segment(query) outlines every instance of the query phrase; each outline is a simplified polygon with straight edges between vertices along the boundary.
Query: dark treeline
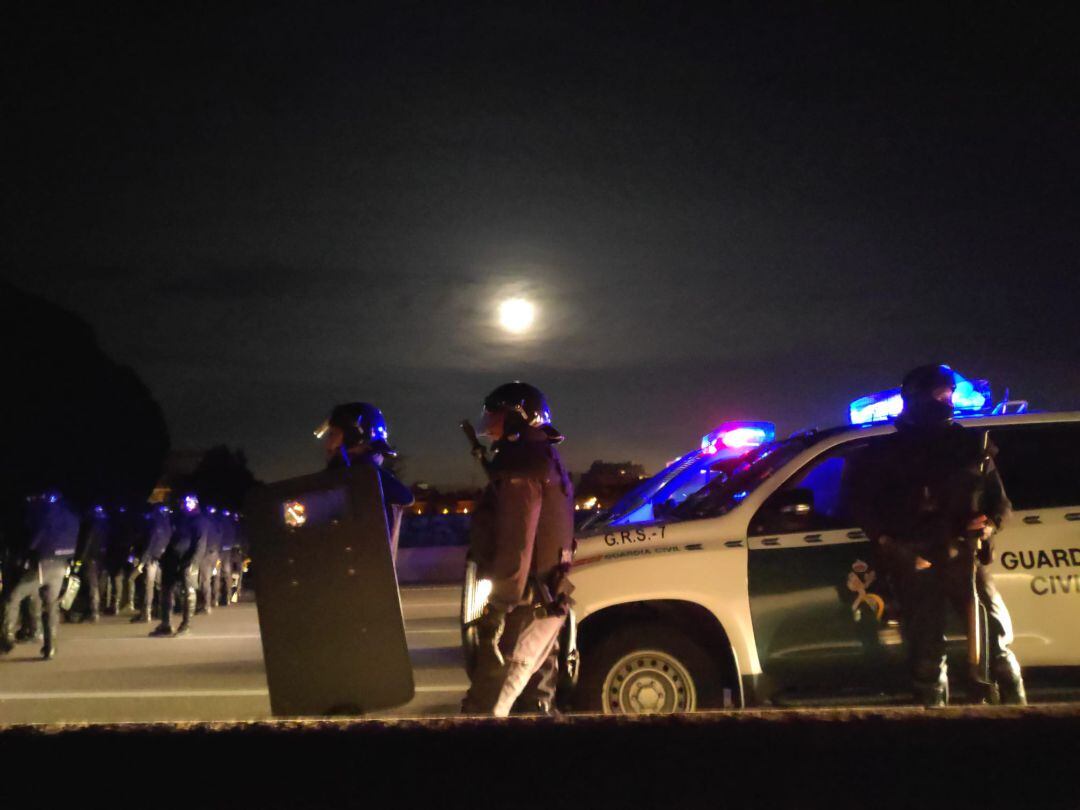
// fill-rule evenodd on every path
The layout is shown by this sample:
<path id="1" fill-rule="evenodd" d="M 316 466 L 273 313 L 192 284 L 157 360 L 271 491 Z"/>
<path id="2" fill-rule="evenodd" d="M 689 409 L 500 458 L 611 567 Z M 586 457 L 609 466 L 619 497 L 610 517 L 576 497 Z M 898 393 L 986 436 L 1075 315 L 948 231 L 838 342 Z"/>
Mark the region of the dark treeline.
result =
<path id="1" fill-rule="evenodd" d="M 0 392 L 0 494 L 7 515 L 24 496 L 50 488 L 59 489 L 81 508 L 97 503 L 137 503 L 145 501 L 159 477 L 169 446 L 169 435 L 161 408 L 134 371 L 113 361 L 100 349 L 91 326 L 74 314 L 0 280 L 0 333 L 3 349 L 3 383 Z"/>
<path id="2" fill-rule="evenodd" d="M 230 450 L 226 445 L 218 445 L 208 449 L 191 475 L 182 478 L 176 482 L 174 489 L 194 491 L 202 502 L 224 508 L 235 510 L 241 509 L 248 490 L 258 483 L 249 468 L 245 454 L 242 450 Z"/>

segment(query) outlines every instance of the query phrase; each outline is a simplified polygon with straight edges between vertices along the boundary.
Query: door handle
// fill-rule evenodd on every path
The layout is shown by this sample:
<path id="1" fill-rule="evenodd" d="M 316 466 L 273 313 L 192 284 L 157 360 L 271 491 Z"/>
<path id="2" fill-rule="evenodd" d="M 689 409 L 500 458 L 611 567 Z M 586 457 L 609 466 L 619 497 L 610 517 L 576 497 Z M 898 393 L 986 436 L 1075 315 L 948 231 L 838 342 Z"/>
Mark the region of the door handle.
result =
<path id="1" fill-rule="evenodd" d="M 1042 524 L 1041 517 L 1037 515 L 1032 515 L 1030 516 L 1026 516 L 1022 519 L 1024 523 L 1029 525 L 1038 524 Z"/>

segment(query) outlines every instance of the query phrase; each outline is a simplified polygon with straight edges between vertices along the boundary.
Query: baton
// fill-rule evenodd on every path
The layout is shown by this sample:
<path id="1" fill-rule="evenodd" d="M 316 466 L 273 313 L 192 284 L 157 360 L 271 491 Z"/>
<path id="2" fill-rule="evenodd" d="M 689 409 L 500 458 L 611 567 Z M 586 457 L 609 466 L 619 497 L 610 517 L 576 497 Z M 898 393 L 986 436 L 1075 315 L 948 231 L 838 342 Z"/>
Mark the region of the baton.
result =
<path id="1" fill-rule="evenodd" d="M 472 455 L 479 461 L 485 472 L 489 472 L 489 466 L 490 462 L 488 457 L 487 450 L 479 440 L 474 427 L 468 419 L 463 419 L 460 423 L 460 427 L 470 444 Z"/>

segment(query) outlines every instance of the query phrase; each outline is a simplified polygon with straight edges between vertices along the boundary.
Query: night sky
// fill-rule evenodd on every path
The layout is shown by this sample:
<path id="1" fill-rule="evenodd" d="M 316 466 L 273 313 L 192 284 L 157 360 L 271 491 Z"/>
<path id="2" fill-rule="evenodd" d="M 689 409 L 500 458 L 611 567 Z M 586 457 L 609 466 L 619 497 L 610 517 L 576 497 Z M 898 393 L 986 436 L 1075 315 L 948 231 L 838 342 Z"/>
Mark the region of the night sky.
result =
<path id="1" fill-rule="evenodd" d="M 218 4 L 94 5 L 73 15 L 43 2 L 6 12 L 4 129 L 16 137 L 5 153 L 3 277 L 82 314 L 112 357 L 137 369 L 165 409 L 176 449 L 197 449 L 221 442 L 244 448 L 266 481 L 310 471 L 322 464 L 312 430 L 335 402 L 364 398 L 384 408 L 409 481 L 479 483 L 457 420 L 477 416 L 484 393 L 510 378 L 529 380 L 547 392 L 571 467 L 580 471 L 596 458 L 639 461 L 654 470 L 726 418 L 773 419 L 782 432 L 842 422 L 849 399 L 893 384 L 914 364 L 941 360 L 1045 409 L 1080 409 L 1080 36 L 1064 5 L 982 5 L 915 16 L 908 4 L 747 4 L 703 13 L 675 4 L 584 3 L 545 8 L 504 4 L 265 4 L 240 12 Z M 538 329 L 510 340 L 493 325 L 496 303 L 512 293 L 538 302 Z"/>

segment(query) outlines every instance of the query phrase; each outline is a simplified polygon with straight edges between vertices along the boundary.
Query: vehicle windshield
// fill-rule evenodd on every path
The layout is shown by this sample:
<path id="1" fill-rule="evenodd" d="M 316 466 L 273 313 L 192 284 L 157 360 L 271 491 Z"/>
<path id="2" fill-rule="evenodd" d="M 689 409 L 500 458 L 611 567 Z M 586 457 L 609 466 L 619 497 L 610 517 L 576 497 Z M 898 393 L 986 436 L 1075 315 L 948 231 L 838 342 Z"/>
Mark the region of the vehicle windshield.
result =
<path id="1" fill-rule="evenodd" d="M 763 445 L 750 453 L 738 459 L 738 463 L 728 475 L 714 479 L 710 484 L 700 489 L 671 511 L 670 518 L 678 520 L 688 520 L 719 516 L 729 512 L 777 471 L 805 449 L 828 434 L 815 431 L 806 431 L 784 440 Z"/>
<path id="2" fill-rule="evenodd" d="M 744 456 L 723 456 L 707 455 L 698 449 L 678 459 L 650 478 L 642 482 L 619 500 L 614 506 L 591 517 L 581 525 L 581 529 L 586 530 L 613 525 L 647 522 L 665 517 L 678 505 L 706 485 L 729 475 L 743 460 Z"/>

